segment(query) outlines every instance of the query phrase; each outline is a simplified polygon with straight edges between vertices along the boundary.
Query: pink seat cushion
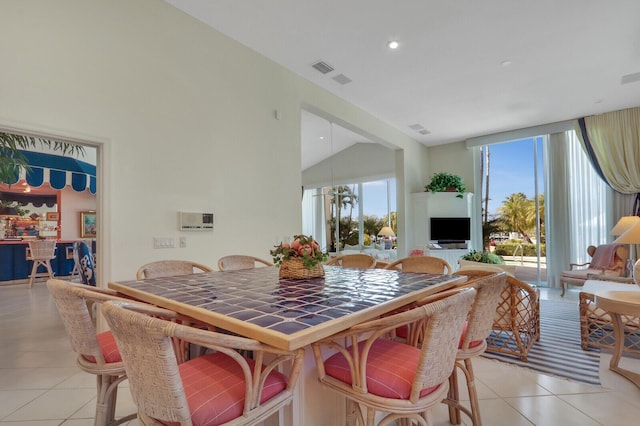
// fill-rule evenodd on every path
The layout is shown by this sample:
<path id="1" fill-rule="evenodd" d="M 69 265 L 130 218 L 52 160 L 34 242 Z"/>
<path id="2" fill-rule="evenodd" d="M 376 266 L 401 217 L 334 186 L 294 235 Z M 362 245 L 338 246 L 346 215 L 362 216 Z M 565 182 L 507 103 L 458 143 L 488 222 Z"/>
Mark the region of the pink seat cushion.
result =
<path id="1" fill-rule="evenodd" d="M 97 335 L 98 343 L 101 349 L 104 358 L 106 363 L 112 363 L 121 362 L 122 359 L 117 346 L 114 338 L 110 330 Z M 83 358 L 90 362 L 96 363 L 95 357 L 90 355 L 86 355 L 82 354 Z"/>
<path id="2" fill-rule="evenodd" d="M 194 426 L 213 426 L 225 423 L 242 415 L 244 407 L 245 395 L 245 382 L 243 373 L 239 365 L 229 357 L 220 353 L 205 355 L 180 364 L 179 369 Z M 287 378 L 281 373 L 274 371 L 268 375 L 262 393 L 260 402 L 264 403 L 286 389 L 287 385 Z M 254 361 L 248 359 L 249 365 L 253 372 Z M 162 422 L 168 425 L 178 425 L 178 423 Z"/>
<path id="3" fill-rule="evenodd" d="M 409 399 L 412 385 L 420 355 L 421 350 L 399 342 L 383 339 L 377 339 L 372 346 L 367 361 L 367 387 L 369 393 L 383 397 L 398 399 Z M 346 359 L 342 354 L 338 353 L 325 360 L 325 370 L 327 375 L 350 385 L 352 381 L 351 373 Z M 438 389 L 440 385 L 424 389 L 420 393 L 421 398 Z M 359 346 L 361 350 L 365 342 L 360 342 Z"/>
<path id="4" fill-rule="evenodd" d="M 462 348 L 464 340 L 465 339 L 468 326 L 468 322 L 465 322 L 464 327 L 463 325 L 463 330 L 459 343 L 458 348 Z M 469 348 L 477 347 L 478 346 L 482 344 L 482 341 L 471 341 L 469 344 Z"/>

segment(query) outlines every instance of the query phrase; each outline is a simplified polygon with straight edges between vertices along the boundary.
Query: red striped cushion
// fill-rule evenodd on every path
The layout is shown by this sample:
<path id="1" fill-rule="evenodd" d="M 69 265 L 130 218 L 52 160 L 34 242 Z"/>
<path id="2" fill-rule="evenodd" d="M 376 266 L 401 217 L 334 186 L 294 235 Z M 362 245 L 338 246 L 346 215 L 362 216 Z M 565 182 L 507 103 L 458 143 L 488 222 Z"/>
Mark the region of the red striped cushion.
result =
<path id="1" fill-rule="evenodd" d="M 112 363 L 121 362 L 122 359 L 117 346 L 114 338 L 110 330 L 97 335 L 98 343 L 102 351 L 106 363 Z M 82 354 L 83 358 L 90 362 L 96 363 L 96 361 L 94 356 Z"/>
<path id="2" fill-rule="evenodd" d="M 412 384 L 420 355 L 420 350 L 405 344 L 385 339 L 378 339 L 373 344 L 369 354 L 367 365 L 367 385 L 369 393 L 383 397 L 398 399 L 409 399 Z M 351 373 L 347 362 L 342 354 L 338 353 L 325 360 L 325 368 L 327 375 L 350 385 L 352 381 Z M 435 386 L 421 390 L 420 396 L 422 397 L 435 391 L 439 386 Z M 364 342 L 360 342 L 358 346 L 363 347 Z"/>
<path id="3" fill-rule="evenodd" d="M 462 348 L 468 326 L 468 322 L 465 322 L 460 340 L 458 348 Z M 474 341 L 470 342 L 469 347 L 470 348 L 476 347 L 483 343 L 481 342 L 483 341 Z"/>
<path id="4" fill-rule="evenodd" d="M 205 355 L 186 362 L 179 366 L 182 381 L 192 417 L 193 426 L 213 426 L 225 423 L 242 415 L 244 407 L 245 393 L 245 381 L 240 366 L 228 356 L 218 353 Z M 260 402 L 264 403 L 286 389 L 287 385 L 287 377 L 278 372 L 272 371 L 267 378 L 262 393 Z M 253 360 L 247 360 L 251 369 L 255 365 Z M 179 423 L 165 423 L 173 426 Z"/>

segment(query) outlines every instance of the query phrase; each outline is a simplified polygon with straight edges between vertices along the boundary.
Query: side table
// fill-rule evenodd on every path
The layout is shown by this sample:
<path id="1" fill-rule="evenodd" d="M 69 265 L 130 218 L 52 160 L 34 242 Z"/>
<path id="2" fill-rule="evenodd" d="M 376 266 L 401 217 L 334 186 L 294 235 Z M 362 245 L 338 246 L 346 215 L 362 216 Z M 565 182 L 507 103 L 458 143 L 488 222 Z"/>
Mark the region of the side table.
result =
<path id="1" fill-rule="evenodd" d="M 613 321 L 615 340 L 615 345 L 610 364 L 610 370 L 615 372 L 623 376 L 632 382 L 640 388 L 640 374 L 619 367 L 619 361 L 621 357 L 624 343 L 624 326 L 620 315 L 640 316 L 640 292 L 635 291 L 602 291 L 595 294 L 595 303 L 597 307 L 610 313 Z"/>

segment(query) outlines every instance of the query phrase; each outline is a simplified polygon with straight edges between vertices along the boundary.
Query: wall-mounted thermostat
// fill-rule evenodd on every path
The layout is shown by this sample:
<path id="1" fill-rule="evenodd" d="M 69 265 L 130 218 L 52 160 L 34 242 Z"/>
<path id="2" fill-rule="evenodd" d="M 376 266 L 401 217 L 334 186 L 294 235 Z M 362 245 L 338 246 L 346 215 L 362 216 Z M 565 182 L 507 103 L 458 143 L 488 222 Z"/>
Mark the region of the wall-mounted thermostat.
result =
<path id="1" fill-rule="evenodd" d="M 213 220 L 214 216 L 213 213 L 203 213 L 183 212 L 179 212 L 179 230 L 183 231 L 202 230 L 213 230 Z"/>

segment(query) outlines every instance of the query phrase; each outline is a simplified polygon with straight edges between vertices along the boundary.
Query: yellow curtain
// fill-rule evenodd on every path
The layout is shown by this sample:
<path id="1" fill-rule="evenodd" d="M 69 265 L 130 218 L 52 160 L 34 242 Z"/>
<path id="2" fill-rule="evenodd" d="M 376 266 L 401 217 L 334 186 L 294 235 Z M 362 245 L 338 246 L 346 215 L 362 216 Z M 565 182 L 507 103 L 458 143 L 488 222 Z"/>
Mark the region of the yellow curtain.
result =
<path id="1" fill-rule="evenodd" d="M 640 193 L 640 108 L 637 107 L 588 117 L 576 121 L 576 131 L 583 147 L 589 156 L 594 166 L 613 189 L 624 194 L 633 194 Z"/>

